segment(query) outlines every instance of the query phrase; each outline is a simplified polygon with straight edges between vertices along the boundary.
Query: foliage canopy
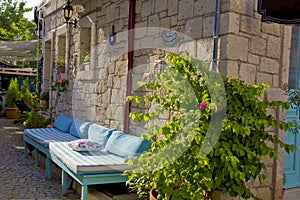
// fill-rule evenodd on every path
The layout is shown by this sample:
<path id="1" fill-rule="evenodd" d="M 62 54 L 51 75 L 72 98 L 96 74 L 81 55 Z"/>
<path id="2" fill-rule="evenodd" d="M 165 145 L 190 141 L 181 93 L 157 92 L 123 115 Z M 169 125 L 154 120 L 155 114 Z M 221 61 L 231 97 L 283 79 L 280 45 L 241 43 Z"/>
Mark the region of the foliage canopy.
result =
<path id="1" fill-rule="evenodd" d="M 0 3 L 0 40 L 6 41 L 21 40 L 30 40 L 36 38 L 35 33 L 34 35 L 35 24 L 34 22 L 27 20 L 29 19 L 24 18 L 24 13 L 28 12 L 32 10 L 32 8 L 25 8 L 26 3 L 23 1 L 19 2 L 16 0 L 1 0 Z"/>

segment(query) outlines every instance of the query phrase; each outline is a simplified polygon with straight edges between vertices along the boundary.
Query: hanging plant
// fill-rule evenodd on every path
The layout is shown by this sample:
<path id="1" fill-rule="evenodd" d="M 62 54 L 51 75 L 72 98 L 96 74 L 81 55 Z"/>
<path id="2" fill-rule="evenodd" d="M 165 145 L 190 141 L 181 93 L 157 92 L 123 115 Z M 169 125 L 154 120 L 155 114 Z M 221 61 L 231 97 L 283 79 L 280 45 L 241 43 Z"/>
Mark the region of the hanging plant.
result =
<path id="1" fill-rule="evenodd" d="M 54 83 L 51 87 L 52 92 L 53 91 L 56 91 L 56 96 L 54 105 L 54 109 L 56 107 L 61 96 L 61 94 L 67 90 L 67 87 L 69 82 L 66 78 L 62 77 Z"/>

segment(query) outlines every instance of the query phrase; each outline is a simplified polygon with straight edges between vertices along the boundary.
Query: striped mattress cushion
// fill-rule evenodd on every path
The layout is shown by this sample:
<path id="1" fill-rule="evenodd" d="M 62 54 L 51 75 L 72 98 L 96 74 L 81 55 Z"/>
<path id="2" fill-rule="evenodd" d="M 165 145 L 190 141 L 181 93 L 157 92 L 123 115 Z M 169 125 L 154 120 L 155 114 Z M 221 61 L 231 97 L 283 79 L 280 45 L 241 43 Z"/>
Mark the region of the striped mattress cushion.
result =
<path id="1" fill-rule="evenodd" d="M 86 174 L 113 173 L 122 172 L 127 169 L 130 167 L 124 162 L 124 158 L 111 154 L 104 150 L 89 152 L 80 152 L 72 150 L 68 143 L 69 142 L 51 142 L 49 146 L 50 154 L 55 156 L 63 163 L 72 171 L 77 174 Z"/>
<path id="2" fill-rule="evenodd" d="M 67 141 L 65 142 L 77 140 L 78 138 L 68 133 L 63 132 L 55 128 L 36 128 L 34 129 L 25 129 L 24 132 L 24 137 L 28 137 L 35 141 L 39 143 L 43 146 L 48 148 L 50 142 Z"/>

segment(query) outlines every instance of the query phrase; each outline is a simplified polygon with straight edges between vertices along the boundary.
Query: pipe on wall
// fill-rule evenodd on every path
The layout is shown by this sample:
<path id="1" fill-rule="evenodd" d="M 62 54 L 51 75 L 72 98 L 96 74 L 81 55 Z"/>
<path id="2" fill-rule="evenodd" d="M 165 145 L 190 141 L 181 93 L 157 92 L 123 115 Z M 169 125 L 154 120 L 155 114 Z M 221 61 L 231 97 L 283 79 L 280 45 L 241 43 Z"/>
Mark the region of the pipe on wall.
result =
<path id="1" fill-rule="evenodd" d="M 219 0 L 216 0 L 215 12 L 214 19 L 214 24 L 213 41 L 213 46 L 212 63 L 212 71 L 216 71 L 217 66 L 216 66 L 218 54 L 218 36 L 219 32 L 220 18 L 220 4 Z"/>
<path id="2" fill-rule="evenodd" d="M 128 63 L 127 70 L 126 89 L 126 97 L 130 95 L 131 94 L 132 82 L 132 75 L 133 61 L 134 37 L 135 17 L 135 10 L 136 0 L 128 0 L 129 2 L 129 8 L 128 27 L 128 51 L 127 55 Z M 128 133 L 129 131 L 130 121 L 129 117 L 130 109 L 130 103 L 125 101 L 127 100 L 125 98 L 124 122 L 123 127 L 123 131 Z"/>

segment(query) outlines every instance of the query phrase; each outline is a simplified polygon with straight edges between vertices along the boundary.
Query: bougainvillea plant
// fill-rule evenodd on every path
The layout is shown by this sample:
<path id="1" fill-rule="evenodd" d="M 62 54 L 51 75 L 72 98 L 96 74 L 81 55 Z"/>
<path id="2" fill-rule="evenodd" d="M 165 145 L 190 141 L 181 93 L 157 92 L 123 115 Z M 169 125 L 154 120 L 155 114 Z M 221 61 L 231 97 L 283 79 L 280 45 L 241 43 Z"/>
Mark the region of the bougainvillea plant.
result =
<path id="1" fill-rule="evenodd" d="M 266 168 L 264 161 L 265 156 L 273 158 L 278 156 L 278 152 L 273 145 L 278 145 L 288 152 L 292 151 L 294 147 L 286 144 L 275 135 L 268 132 L 271 128 L 278 127 L 285 131 L 291 127 L 294 122 L 283 122 L 268 113 L 267 109 L 286 109 L 290 106 L 288 102 L 269 102 L 263 99 L 263 93 L 268 88 L 267 84 L 249 85 L 236 78 L 224 78 L 219 74 L 211 71 L 200 61 L 187 56 L 168 54 L 167 58 L 171 64 L 153 80 L 148 83 L 140 84 L 147 91 L 144 96 L 129 96 L 127 101 L 133 101 L 144 106 L 149 111 L 137 112 L 132 112 L 130 116 L 134 120 L 143 121 L 150 126 L 141 137 L 152 140 L 152 145 L 149 151 L 136 158 L 131 158 L 126 161 L 133 168 L 125 172 L 129 179 L 128 183 L 130 187 L 137 192 L 140 198 L 147 198 L 150 189 L 155 188 L 157 195 L 157 199 L 173 200 L 180 199 L 210 199 L 214 191 L 228 192 L 232 196 L 238 196 L 248 199 L 260 199 L 247 188 L 247 181 L 258 179 L 262 182 L 267 176 L 263 173 Z M 169 117 L 163 119 L 165 123 L 157 123 L 167 113 Z"/>

